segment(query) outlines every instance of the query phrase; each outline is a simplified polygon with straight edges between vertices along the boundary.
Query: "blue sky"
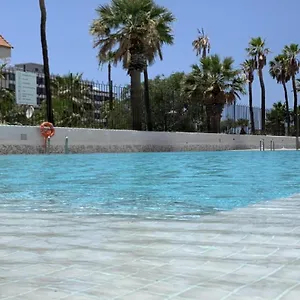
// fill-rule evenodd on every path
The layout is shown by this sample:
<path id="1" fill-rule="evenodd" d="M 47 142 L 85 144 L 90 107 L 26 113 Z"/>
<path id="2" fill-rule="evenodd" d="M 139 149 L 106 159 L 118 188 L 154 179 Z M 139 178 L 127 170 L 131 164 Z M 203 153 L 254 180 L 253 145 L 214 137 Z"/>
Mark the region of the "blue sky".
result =
<path id="1" fill-rule="evenodd" d="M 164 61 L 158 61 L 149 70 L 150 78 L 160 74 L 168 75 L 177 71 L 190 71 L 190 65 L 199 61 L 192 49 L 191 43 L 197 35 L 197 28 L 203 27 L 210 37 L 212 46 L 212 53 L 217 53 L 223 56 L 232 56 L 235 60 L 237 67 L 246 58 L 245 49 L 250 38 L 256 36 L 261 36 L 265 38 L 268 46 L 272 51 L 270 58 L 282 50 L 284 45 L 292 42 L 300 43 L 298 20 L 300 5 L 300 0 L 277 1 L 271 0 L 238 0 L 214 0 L 206 1 L 188 0 L 184 1 L 174 0 L 157 0 L 158 3 L 167 7 L 173 12 L 177 20 L 174 24 L 175 45 L 164 49 Z M 48 12 L 48 41 L 51 72 L 57 74 L 65 74 L 69 72 L 83 72 L 86 79 L 107 82 L 106 68 L 99 69 L 96 57 L 96 52 L 92 46 L 92 38 L 89 34 L 89 27 L 95 15 L 95 8 L 100 4 L 108 2 L 103 0 L 50 0 L 46 1 Z M 14 46 L 12 64 L 30 62 L 42 63 L 42 58 L 39 31 L 40 16 L 38 0 L 1 0 L 0 33 Z M 283 99 L 282 87 L 269 77 L 265 71 L 265 77 L 267 92 L 267 106 L 271 107 L 272 103 Z M 121 67 L 113 69 L 113 77 L 115 85 L 123 85 L 129 83 L 129 78 Z M 257 77 L 254 86 L 254 105 L 260 105 L 260 92 Z M 243 97 L 242 103 L 247 103 L 247 97 Z M 289 100 L 292 104 L 292 96 Z"/>

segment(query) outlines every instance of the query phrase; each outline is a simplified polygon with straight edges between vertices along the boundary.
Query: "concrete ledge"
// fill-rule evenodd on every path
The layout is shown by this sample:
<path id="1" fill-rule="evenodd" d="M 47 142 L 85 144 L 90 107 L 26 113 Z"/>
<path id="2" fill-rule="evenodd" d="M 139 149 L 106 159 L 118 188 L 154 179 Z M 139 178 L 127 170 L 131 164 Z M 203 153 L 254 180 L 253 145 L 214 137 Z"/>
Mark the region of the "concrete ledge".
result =
<path id="1" fill-rule="evenodd" d="M 258 136 L 240 135 L 215 134 L 197 133 L 167 132 L 143 132 L 124 130 L 108 130 L 65 128 L 56 128 L 56 134 L 51 140 L 51 144 L 50 153 L 64 153 L 66 136 L 68 137 L 69 153 L 106 153 L 129 152 L 159 152 L 182 151 L 213 151 L 236 150 L 259 149 L 259 144 L 262 139 L 265 141 L 265 149 L 269 151 L 271 141 L 274 141 L 276 149 L 295 149 L 295 137 L 289 137 Z M 37 154 L 44 153 L 44 141 L 40 134 L 39 127 L 13 126 L 0 126 L 0 154 Z"/>
<path id="2" fill-rule="evenodd" d="M 84 145 L 80 146 L 73 146 L 69 147 L 69 154 L 90 153 L 121 153 L 144 152 L 171 152 L 194 151 L 215 151 L 238 150 L 245 150 L 250 148 L 240 147 L 235 147 L 223 145 L 218 147 L 209 145 L 205 146 L 198 145 L 190 146 L 175 146 L 139 145 L 127 145 L 121 146 L 117 145 L 105 146 L 93 146 L 95 145 L 87 146 Z M 41 154 L 45 153 L 44 147 L 40 146 L 20 145 L 0 145 L 0 154 L 4 155 L 11 154 Z M 65 150 L 64 146 L 50 146 L 50 153 L 55 154 L 63 154 Z"/>

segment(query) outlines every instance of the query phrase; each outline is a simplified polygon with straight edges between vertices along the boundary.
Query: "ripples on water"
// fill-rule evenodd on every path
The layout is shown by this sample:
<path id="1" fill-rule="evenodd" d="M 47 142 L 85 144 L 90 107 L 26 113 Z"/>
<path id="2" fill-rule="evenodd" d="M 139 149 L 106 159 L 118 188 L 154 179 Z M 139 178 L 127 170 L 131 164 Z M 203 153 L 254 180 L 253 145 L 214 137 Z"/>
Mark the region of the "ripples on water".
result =
<path id="1" fill-rule="evenodd" d="M 191 217 L 222 210 L 227 210 L 247 205 L 258 201 L 278 198 L 288 196 L 300 192 L 300 176 L 297 170 L 300 160 L 300 153 L 292 151 L 272 152 L 204 152 L 172 153 L 140 153 L 118 154 L 76 155 L 22 156 L 0 156 L 0 209 L 19 211 L 33 211 L 66 212 L 89 214 L 109 214 L 148 217 L 163 217 L 172 218 Z"/>

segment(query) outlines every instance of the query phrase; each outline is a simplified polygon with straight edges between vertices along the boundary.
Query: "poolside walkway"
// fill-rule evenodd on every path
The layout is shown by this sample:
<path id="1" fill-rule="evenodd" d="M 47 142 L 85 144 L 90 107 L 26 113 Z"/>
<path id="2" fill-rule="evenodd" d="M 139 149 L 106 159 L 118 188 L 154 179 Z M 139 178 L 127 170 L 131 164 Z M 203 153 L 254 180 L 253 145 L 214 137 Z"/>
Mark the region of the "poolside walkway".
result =
<path id="1" fill-rule="evenodd" d="M 218 300 L 256 300 L 260 299 L 285 300 L 298 300 L 300 296 L 300 195 L 288 199 L 266 202 L 238 210 L 202 217 L 197 222 L 179 221 L 145 221 L 95 216 L 85 218 L 62 214 L 28 214 L 0 212 L 0 299 L 33 300 L 63 299 L 68 300 L 110 299 L 139 300 L 158 300 L 167 299 L 178 300 L 189 299 Z"/>

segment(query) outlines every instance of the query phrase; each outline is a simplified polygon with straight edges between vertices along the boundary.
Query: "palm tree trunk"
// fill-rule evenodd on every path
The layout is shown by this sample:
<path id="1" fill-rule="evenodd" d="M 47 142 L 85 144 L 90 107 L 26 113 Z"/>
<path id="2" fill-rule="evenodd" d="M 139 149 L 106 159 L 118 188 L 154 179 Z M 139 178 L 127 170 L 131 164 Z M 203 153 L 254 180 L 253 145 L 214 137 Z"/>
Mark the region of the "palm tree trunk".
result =
<path id="1" fill-rule="evenodd" d="M 146 113 L 147 123 L 147 127 L 148 131 L 153 131 L 152 115 L 151 108 L 149 90 L 149 86 L 148 73 L 147 66 L 144 70 L 144 97 Z"/>
<path id="2" fill-rule="evenodd" d="M 209 132 L 214 133 L 219 133 L 219 129 L 220 125 L 219 127 L 220 120 L 220 116 L 216 114 L 212 115 L 210 119 L 211 121 L 211 131 Z"/>
<path id="3" fill-rule="evenodd" d="M 286 84 L 285 82 L 282 83 L 284 90 L 285 100 L 286 110 L 286 114 L 287 130 L 287 135 L 291 134 L 290 133 L 290 122 L 289 105 L 288 94 Z"/>
<path id="4" fill-rule="evenodd" d="M 252 83 L 250 80 L 248 84 L 249 94 L 249 104 L 250 114 L 251 130 L 251 134 L 254 135 L 255 133 L 255 122 L 254 118 L 253 103 L 253 98 Z"/>
<path id="5" fill-rule="evenodd" d="M 108 74 L 109 90 L 109 108 L 111 112 L 113 109 L 113 88 L 112 83 L 111 68 L 111 64 L 109 61 L 108 66 Z"/>
<path id="6" fill-rule="evenodd" d="M 261 134 L 265 134 L 265 109 L 266 111 L 265 104 L 265 97 L 266 99 L 265 92 L 265 86 L 263 76 L 262 68 L 260 68 L 258 69 L 258 73 L 261 89 Z"/>
<path id="7" fill-rule="evenodd" d="M 205 47 L 203 47 L 202 52 L 202 57 L 203 59 L 207 57 L 207 48 Z"/>
<path id="8" fill-rule="evenodd" d="M 44 68 L 45 86 L 46 97 L 47 111 L 47 121 L 52 123 L 54 126 L 54 121 L 52 107 L 51 83 L 49 65 L 48 50 L 46 32 L 47 10 L 46 12 L 45 0 L 39 0 L 39 4 L 40 8 L 41 16 L 40 30 L 41 40 L 43 59 Z"/>
<path id="9" fill-rule="evenodd" d="M 297 94 L 296 81 L 295 74 L 293 74 L 292 79 L 293 92 L 294 98 L 294 119 L 295 135 L 297 140 L 296 143 L 296 147 L 298 150 L 299 145 L 298 144 L 299 130 L 298 113 L 298 103 Z"/>
<path id="10" fill-rule="evenodd" d="M 211 107 L 210 105 L 206 105 L 205 107 L 206 113 L 206 128 L 208 133 L 211 133 L 211 129 L 212 125 L 211 127 L 212 119 L 211 121 L 212 112 Z"/>
<path id="11" fill-rule="evenodd" d="M 137 70 L 132 70 L 131 72 L 130 70 L 131 82 L 131 100 L 132 120 L 132 129 L 135 130 L 142 130 L 141 111 L 141 72 Z"/>

